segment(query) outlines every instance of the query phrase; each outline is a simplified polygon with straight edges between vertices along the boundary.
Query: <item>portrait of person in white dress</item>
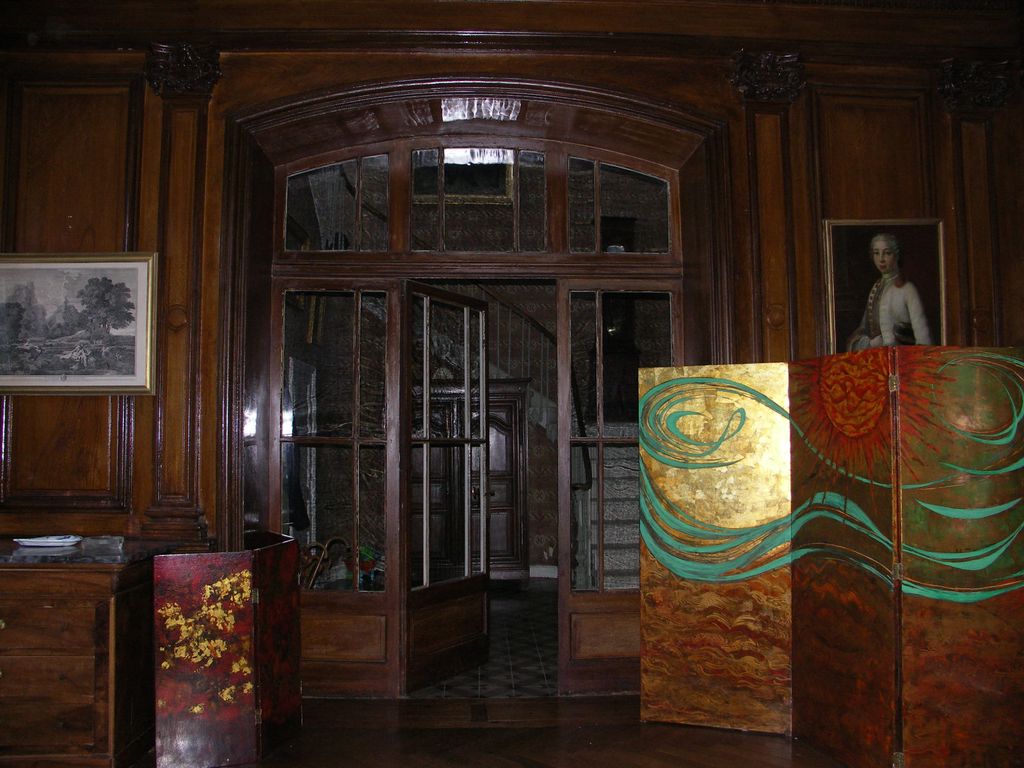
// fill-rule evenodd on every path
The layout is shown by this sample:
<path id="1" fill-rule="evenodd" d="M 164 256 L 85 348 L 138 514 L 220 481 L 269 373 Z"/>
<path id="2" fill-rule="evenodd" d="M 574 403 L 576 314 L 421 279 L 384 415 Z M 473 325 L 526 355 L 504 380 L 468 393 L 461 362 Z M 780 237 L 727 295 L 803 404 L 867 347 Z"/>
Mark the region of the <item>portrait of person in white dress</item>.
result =
<path id="1" fill-rule="evenodd" d="M 869 254 L 880 275 L 870 291 L 860 324 L 847 339 L 847 351 L 858 351 L 874 347 L 913 344 L 931 345 L 933 340 L 922 301 L 916 286 L 902 275 L 900 265 L 901 255 L 898 239 L 891 233 L 883 232 L 875 235 L 870 241 Z"/>

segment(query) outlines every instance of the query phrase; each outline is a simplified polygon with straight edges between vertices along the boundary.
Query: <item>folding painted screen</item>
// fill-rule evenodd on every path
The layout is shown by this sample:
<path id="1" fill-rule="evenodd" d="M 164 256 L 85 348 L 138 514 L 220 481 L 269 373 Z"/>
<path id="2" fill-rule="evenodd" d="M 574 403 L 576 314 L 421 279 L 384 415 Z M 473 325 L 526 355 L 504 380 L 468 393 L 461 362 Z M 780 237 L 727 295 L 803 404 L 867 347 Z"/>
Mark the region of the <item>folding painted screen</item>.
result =
<path id="1" fill-rule="evenodd" d="M 788 567 L 790 496 L 789 425 L 784 417 L 787 408 L 788 368 L 782 364 L 641 370 L 641 537 L 642 716 L 646 719 L 786 733 L 790 728 L 790 577 Z"/>
<path id="2" fill-rule="evenodd" d="M 1024 363 L 1020 350 L 900 347 L 784 364 L 646 370 L 641 372 L 642 522 L 642 714 L 647 719 L 794 733 L 854 768 L 887 768 L 900 762 L 912 768 L 1021 766 L 1022 737 L 1017 721 L 1024 702 L 1024 501 Z M 779 508 L 783 486 L 793 501 Z M 765 439 L 780 427 L 787 437 Z"/>
<path id="3" fill-rule="evenodd" d="M 164 555 L 154 557 L 154 614 L 156 711 L 156 768 L 209 767 L 255 763 L 272 749 L 296 735 L 301 726 L 298 548 L 294 539 L 276 534 L 255 531 L 247 533 L 245 551 Z"/>

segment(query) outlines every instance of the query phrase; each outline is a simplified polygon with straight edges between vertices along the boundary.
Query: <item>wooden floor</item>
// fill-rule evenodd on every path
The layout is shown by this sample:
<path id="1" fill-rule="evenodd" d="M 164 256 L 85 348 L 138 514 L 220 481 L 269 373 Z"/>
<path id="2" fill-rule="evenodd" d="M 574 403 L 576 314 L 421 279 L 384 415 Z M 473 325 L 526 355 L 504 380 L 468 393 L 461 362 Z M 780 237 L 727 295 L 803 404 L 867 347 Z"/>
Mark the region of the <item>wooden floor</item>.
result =
<path id="1" fill-rule="evenodd" d="M 364 701 L 312 699 L 304 700 L 304 725 L 299 738 L 264 757 L 259 766 L 301 766 L 308 768 L 347 766 L 419 768 L 749 768 L 843 768 L 807 745 L 786 738 L 670 724 L 639 723 L 639 700 L 635 695 L 593 698 L 580 698 Z"/>

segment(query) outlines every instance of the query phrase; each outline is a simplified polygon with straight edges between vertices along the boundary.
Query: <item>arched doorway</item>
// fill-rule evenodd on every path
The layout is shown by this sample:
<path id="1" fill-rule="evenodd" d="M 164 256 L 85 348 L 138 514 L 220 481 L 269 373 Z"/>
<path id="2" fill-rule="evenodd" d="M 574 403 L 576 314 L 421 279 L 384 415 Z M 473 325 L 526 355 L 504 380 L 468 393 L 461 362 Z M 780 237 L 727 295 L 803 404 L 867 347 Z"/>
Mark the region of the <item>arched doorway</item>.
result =
<path id="1" fill-rule="evenodd" d="M 310 97 L 237 115 L 229 121 L 224 258 L 222 484 L 221 541 L 233 547 L 245 525 L 280 529 L 289 492 L 288 467 L 299 447 L 362 457 L 382 468 L 381 485 L 366 495 L 382 501 L 381 525 L 373 542 L 388 565 L 377 583 L 350 579 L 350 589 L 329 596 L 310 590 L 303 596 L 304 676 L 307 693 L 400 695 L 450 665 L 419 665 L 423 652 L 452 660 L 487 636 L 486 603 L 443 580 L 431 591 L 429 552 L 437 546 L 424 509 L 433 502 L 429 492 L 416 514 L 416 488 L 443 486 L 464 505 L 462 573 L 469 578 L 487 569 L 473 570 L 474 494 L 488 495 L 485 483 L 475 485 L 468 452 L 452 465 L 447 487 L 423 467 L 411 422 L 438 370 L 451 374 L 449 361 L 439 360 L 418 379 L 408 374 L 416 308 L 407 301 L 409 280 L 499 286 L 550 285 L 553 300 L 545 319 L 531 318 L 553 338 L 552 403 L 556 414 L 559 692 L 635 691 L 639 680 L 639 604 L 636 579 L 614 575 L 612 522 L 625 532 L 626 570 L 638 568 L 638 543 L 627 515 L 611 521 L 612 498 L 628 501 L 629 478 L 613 474 L 631 459 L 635 437 L 629 430 L 629 371 L 643 365 L 717 362 L 725 348 L 718 316 L 728 312 L 728 294 L 716 270 L 723 204 L 721 127 L 682 111 L 638 102 L 616 94 L 555 84 L 490 80 L 434 80 L 384 84 Z M 304 373 L 285 370 L 281 354 L 288 342 L 287 300 L 302 297 L 307 325 L 317 320 L 309 305 L 380 306 L 386 319 L 379 328 L 381 431 L 374 435 L 283 434 L 284 398 Z M 315 211 L 319 191 L 308 192 L 316 226 L 290 228 L 289 196 L 296 201 L 302 175 L 337 166 L 347 185 L 350 234 L 327 233 Z M 664 343 L 619 345 L 615 333 L 660 330 Z M 468 178 L 455 167 L 461 152 L 482 159 L 483 173 Z M 359 459 L 345 458 L 353 479 L 348 492 L 358 507 Z M 614 188 L 632 189 L 632 212 L 616 206 Z M 541 181 L 542 195 L 528 199 L 524 178 Z M 470 230 L 484 220 L 489 231 L 483 243 Z M 636 203 L 650 188 L 663 204 Z M 582 376 L 590 382 L 587 394 L 575 391 Z M 472 425 L 471 396 L 461 400 Z M 424 532 L 417 549 L 413 522 Z"/>

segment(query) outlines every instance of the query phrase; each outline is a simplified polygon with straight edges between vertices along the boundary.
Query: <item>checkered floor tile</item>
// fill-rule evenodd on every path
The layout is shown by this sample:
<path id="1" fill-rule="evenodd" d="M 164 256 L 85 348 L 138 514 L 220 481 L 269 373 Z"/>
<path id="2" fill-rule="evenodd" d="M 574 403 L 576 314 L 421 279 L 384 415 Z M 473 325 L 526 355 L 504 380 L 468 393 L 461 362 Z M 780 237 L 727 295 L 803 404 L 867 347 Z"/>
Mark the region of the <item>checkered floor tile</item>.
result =
<path id="1" fill-rule="evenodd" d="M 490 594 L 490 651 L 488 661 L 483 665 L 429 687 L 413 692 L 409 698 L 502 698 L 555 696 L 557 692 L 557 593 L 553 588 L 540 589 L 497 587 Z"/>

